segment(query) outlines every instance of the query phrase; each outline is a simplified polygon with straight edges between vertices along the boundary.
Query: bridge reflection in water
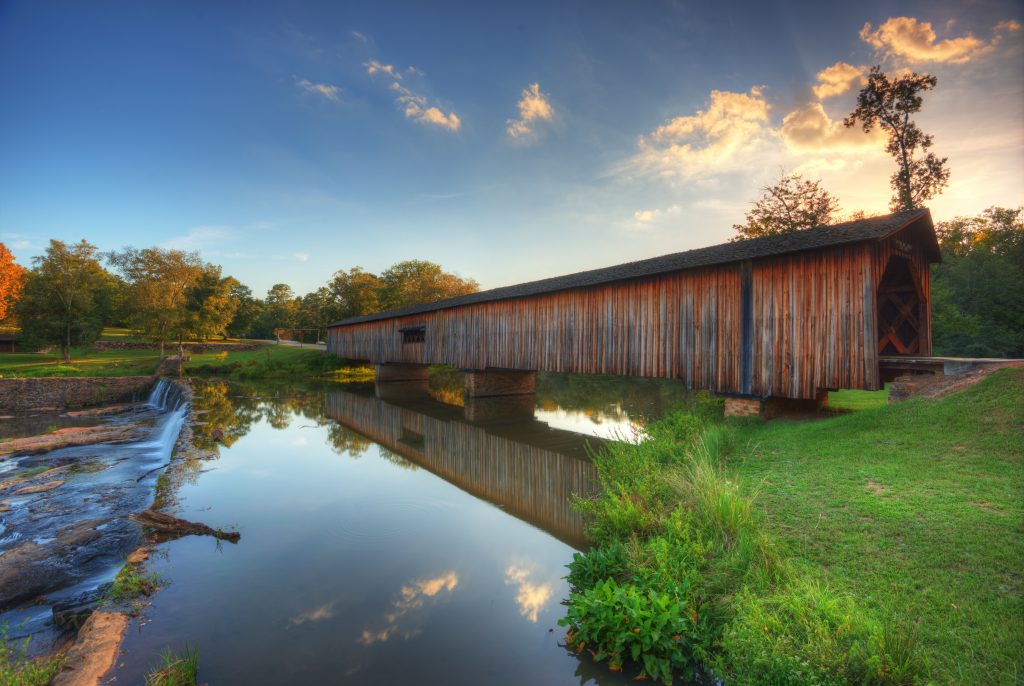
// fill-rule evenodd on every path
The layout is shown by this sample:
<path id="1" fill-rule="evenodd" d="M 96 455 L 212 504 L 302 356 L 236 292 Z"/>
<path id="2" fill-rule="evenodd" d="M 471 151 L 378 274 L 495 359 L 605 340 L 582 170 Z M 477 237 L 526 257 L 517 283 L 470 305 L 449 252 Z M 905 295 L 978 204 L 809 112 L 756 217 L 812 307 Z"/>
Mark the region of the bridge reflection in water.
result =
<path id="1" fill-rule="evenodd" d="M 377 394 L 343 391 L 327 393 L 327 414 L 336 422 L 363 435 L 473 495 L 486 500 L 580 550 L 586 546 L 581 516 L 570 506 L 573 494 L 588 495 L 597 489 L 597 472 L 587 454 L 587 444 L 596 449 L 604 440 L 551 427 L 533 417 L 534 396 L 476 399 L 463 408 L 441 403 L 430 396 L 425 387 L 404 387 Z"/>

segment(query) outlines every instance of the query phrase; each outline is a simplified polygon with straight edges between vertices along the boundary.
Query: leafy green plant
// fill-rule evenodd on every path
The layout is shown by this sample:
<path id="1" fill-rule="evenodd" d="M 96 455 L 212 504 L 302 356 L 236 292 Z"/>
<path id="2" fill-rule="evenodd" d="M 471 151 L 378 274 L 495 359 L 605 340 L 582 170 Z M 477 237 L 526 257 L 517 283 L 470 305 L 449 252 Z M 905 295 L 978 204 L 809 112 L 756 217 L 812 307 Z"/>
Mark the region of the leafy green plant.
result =
<path id="1" fill-rule="evenodd" d="M 569 572 L 567 579 L 572 587 L 577 590 L 587 589 L 606 579 L 619 577 L 626 572 L 626 559 L 624 547 L 620 542 L 615 541 L 604 547 L 595 547 L 583 553 L 574 553 L 572 562 L 568 564 Z"/>
<path id="2" fill-rule="evenodd" d="M 0 626 L 0 684 L 14 686 L 47 686 L 62 669 L 65 659 L 61 653 L 49 657 L 32 659 L 28 655 L 28 648 L 31 640 L 29 636 L 19 644 L 9 639 L 8 624 L 4 621 Z"/>
<path id="3" fill-rule="evenodd" d="M 569 645 L 579 653 L 588 650 L 596 661 L 607 660 L 612 671 L 620 671 L 628 660 L 641 666 L 640 676 L 659 680 L 670 685 L 675 671 L 680 672 L 685 680 L 692 679 L 695 667 L 694 646 L 702 642 L 704 630 L 695 607 L 686 600 L 688 589 L 680 588 L 671 593 L 642 588 L 633 584 L 619 585 L 613 578 L 598 582 L 593 588 L 571 595 L 568 614 L 558 624 L 569 627 L 567 636 Z"/>
<path id="4" fill-rule="evenodd" d="M 168 647 L 160 655 L 162 664 L 151 671 L 146 677 L 145 686 L 196 686 L 198 669 L 198 646 L 194 644 L 190 646 L 186 645 L 184 652 L 180 654 L 174 654 Z"/>
<path id="5" fill-rule="evenodd" d="M 150 596 L 157 591 L 162 580 L 157 573 L 144 573 L 139 565 L 126 562 L 123 568 L 119 571 L 104 598 L 105 603 L 120 604 L 127 604 L 131 613 L 136 614 L 140 613 L 142 608 L 142 598 Z"/>

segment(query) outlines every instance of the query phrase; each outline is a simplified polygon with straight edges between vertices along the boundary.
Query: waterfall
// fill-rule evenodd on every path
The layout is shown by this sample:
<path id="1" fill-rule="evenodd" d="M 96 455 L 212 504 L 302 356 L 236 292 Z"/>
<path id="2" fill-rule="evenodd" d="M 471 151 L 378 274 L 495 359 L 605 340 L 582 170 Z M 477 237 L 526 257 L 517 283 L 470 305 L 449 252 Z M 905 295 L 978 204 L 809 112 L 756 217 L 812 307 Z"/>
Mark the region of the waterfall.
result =
<path id="1" fill-rule="evenodd" d="M 146 447 L 157 448 L 156 453 L 162 458 L 169 458 L 176 440 L 184 423 L 185 417 L 189 408 L 189 404 L 180 386 L 160 378 L 154 386 L 147 401 L 147 405 L 164 413 L 157 427 L 156 440 L 145 443 Z"/>

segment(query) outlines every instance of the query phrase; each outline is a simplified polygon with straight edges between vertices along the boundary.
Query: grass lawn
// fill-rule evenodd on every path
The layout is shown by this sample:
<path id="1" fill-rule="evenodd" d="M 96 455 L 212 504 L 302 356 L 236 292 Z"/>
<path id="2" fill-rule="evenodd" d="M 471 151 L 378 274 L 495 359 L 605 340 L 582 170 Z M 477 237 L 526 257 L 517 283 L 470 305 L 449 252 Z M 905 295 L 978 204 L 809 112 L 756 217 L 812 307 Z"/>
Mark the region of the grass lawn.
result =
<path id="1" fill-rule="evenodd" d="M 159 362 L 159 350 L 119 350 L 99 351 L 73 348 L 71 364 L 62 364 L 58 351 L 48 354 L 28 353 L 0 354 L 0 377 L 91 376 L 120 376 L 153 374 Z M 295 362 L 322 355 L 322 351 L 311 348 L 301 348 L 294 346 L 268 344 L 257 350 L 210 352 L 191 355 L 191 362 L 186 364 L 186 370 L 206 365 L 222 365 L 253 362 L 263 365 L 267 363 L 294 366 Z M 176 347 L 170 346 L 167 353 L 176 352 Z"/>
<path id="2" fill-rule="evenodd" d="M 1024 369 L 1005 369 L 967 390 L 937 401 L 915 400 L 889 407 L 876 401 L 877 394 L 846 392 L 833 395 L 833 404 L 868 407 L 862 411 L 815 422 L 746 423 L 740 427 L 740 447 L 733 451 L 730 464 L 767 518 L 768 529 L 779 536 L 785 556 L 854 595 L 881 619 L 893 612 L 920 618 L 920 645 L 930 661 L 932 678 L 939 684 L 1024 683 L 1024 413 Z"/>

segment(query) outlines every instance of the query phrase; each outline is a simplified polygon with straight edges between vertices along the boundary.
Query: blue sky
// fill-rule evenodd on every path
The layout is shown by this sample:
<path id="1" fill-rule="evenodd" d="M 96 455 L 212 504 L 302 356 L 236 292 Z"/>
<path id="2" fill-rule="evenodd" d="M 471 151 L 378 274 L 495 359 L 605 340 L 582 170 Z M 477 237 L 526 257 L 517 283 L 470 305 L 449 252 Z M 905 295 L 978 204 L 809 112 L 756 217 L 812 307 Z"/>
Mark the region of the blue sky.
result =
<path id="1" fill-rule="evenodd" d="M 23 2 L 3 0 L 0 4 L 0 236 L 24 264 L 52 238 L 74 241 L 84 237 L 104 249 L 151 245 L 196 249 L 260 293 L 282 280 L 301 293 L 322 285 L 334 271 L 357 265 L 376 272 L 401 259 L 426 258 L 491 287 L 723 242 L 762 187 L 786 169 L 819 179 L 839 197 L 844 211 L 886 209 L 892 165 L 879 140 L 841 127 L 868 64 L 930 72 L 940 79 L 918 119 L 954 172 L 950 188 L 930 205 L 937 220 L 1024 201 L 1024 9 L 1015 2 L 947 2 L 835 4 L 754 2 L 402 3 Z"/>

